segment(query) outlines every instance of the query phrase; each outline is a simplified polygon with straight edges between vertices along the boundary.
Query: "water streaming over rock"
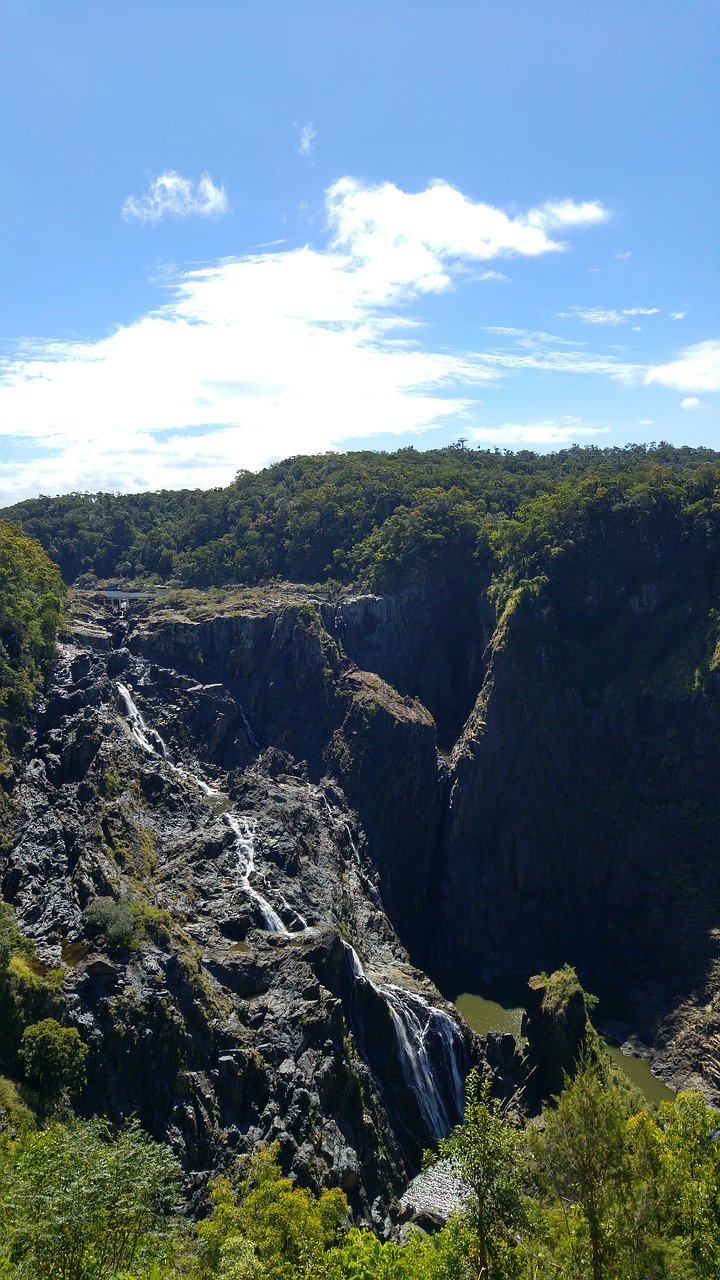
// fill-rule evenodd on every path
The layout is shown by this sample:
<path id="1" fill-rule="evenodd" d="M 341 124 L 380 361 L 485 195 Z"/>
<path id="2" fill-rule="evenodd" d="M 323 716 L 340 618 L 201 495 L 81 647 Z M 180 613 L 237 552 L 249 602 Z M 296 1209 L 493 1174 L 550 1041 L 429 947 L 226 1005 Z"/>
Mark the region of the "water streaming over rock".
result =
<path id="1" fill-rule="evenodd" d="M 255 903 L 262 918 L 265 929 L 270 932 L 289 934 L 279 916 L 267 901 L 250 883 L 250 877 L 254 870 L 254 834 L 248 820 L 233 814 L 226 814 L 226 822 L 235 835 L 239 881 L 240 885 Z"/>
<path id="2" fill-rule="evenodd" d="M 226 814 L 225 818 L 235 837 L 240 887 L 244 890 L 256 905 L 266 931 L 285 934 L 289 932 L 276 912 L 263 896 L 250 883 L 250 877 L 254 870 L 254 835 L 247 820 L 232 814 Z M 147 725 L 127 686 L 119 682 L 117 686 L 133 736 L 139 744 L 147 753 L 161 756 L 167 765 L 180 777 L 196 786 L 208 797 L 218 797 L 222 793 L 193 772 L 175 764 L 172 760 L 168 746 L 156 730 Z"/>
<path id="3" fill-rule="evenodd" d="M 463 1115 L 463 1086 L 458 1066 L 457 1053 L 459 1035 L 452 1018 L 443 1010 L 433 1006 L 418 994 L 393 984 L 380 984 L 377 989 L 388 1003 L 395 1028 L 403 1075 L 408 1086 L 416 1092 L 421 1112 L 428 1128 L 435 1139 L 446 1136 Z M 435 1035 L 441 1044 L 440 1058 L 446 1079 L 444 1088 L 440 1073 L 431 1058 L 429 1038 Z M 446 1098 L 448 1091 L 454 1105 L 449 1108 Z"/>
<path id="4" fill-rule="evenodd" d="M 344 943 L 348 969 L 353 982 L 350 998 L 350 1017 L 360 1054 L 367 1058 L 363 1020 L 355 988 L 364 982 L 384 1001 L 389 1011 L 397 1044 L 399 1062 L 405 1084 L 415 1093 L 420 1111 L 428 1131 L 435 1140 L 447 1135 L 455 1124 L 462 1120 L 464 1112 L 464 1090 L 460 1062 L 462 1050 L 462 1039 L 456 1023 L 446 1011 L 431 1004 L 419 994 L 396 984 L 372 982 L 365 972 L 357 952 L 350 944 Z"/>
<path id="5" fill-rule="evenodd" d="M 147 725 L 127 686 L 118 681 L 117 688 L 124 706 L 126 716 L 133 735 L 141 747 L 150 754 L 160 755 L 171 769 L 179 776 L 195 785 L 208 797 L 216 797 L 221 794 L 219 790 L 213 787 L 198 775 L 174 763 L 169 747 L 158 731 Z"/>
<path id="6" fill-rule="evenodd" d="M 367 1059 L 361 1003 L 357 1000 L 357 988 L 365 984 L 384 1002 L 391 1016 L 401 1071 L 405 1085 L 414 1092 L 427 1131 L 435 1140 L 448 1134 L 453 1125 L 462 1119 L 464 1104 L 463 1082 L 458 1062 L 461 1038 L 457 1027 L 450 1015 L 430 1003 L 417 993 L 395 984 L 374 983 L 367 977 L 357 952 L 348 943 L 343 943 L 352 982 L 350 992 L 350 1016 L 359 1051 Z M 267 932 L 293 936 L 275 910 L 250 882 L 255 869 L 254 832 L 247 818 L 227 812 L 223 817 L 235 838 L 239 886 L 255 905 Z M 210 797 L 222 794 L 193 772 L 175 764 L 167 745 L 159 733 L 147 724 L 126 685 L 118 683 L 117 687 L 132 734 L 144 751 L 161 757 L 174 772 Z M 349 826 L 342 822 L 355 860 L 360 865 L 360 856 Z M 294 912 L 304 931 L 308 926 L 304 919 Z M 258 748 L 247 723 L 248 740 Z M 329 816 L 334 816 L 325 799 Z M 285 910 L 292 910 L 283 898 Z"/>
<path id="7" fill-rule="evenodd" d="M 117 688 L 124 706 L 125 713 L 133 736 L 139 744 L 147 753 L 160 755 L 166 762 L 171 763 L 169 751 L 166 744 L 159 733 L 147 725 L 132 696 L 129 689 L 122 683 L 118 681 Z"/>

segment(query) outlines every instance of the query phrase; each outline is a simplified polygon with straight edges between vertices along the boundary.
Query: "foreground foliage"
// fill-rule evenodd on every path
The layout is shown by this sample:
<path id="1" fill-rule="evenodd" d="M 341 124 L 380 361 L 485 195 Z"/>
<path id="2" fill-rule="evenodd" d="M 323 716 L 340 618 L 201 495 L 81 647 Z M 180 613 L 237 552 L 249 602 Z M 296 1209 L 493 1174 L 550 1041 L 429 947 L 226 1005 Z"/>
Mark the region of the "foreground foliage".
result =
<path id="1" fill-rule="evenodd" d="M 0 732 L 3 720 L 15 720 L 28 710 L 39 679 L 47 668 L 54 654 L 54 642 L 62 611 L 65 589 L 57 568 L 48 558 L 39 543 L 5 524 L 0 523 Z"/>
<path id="2" fill-rule="evenodd" d="M 466 1205 L 437 1233 L 429 1237 L 411 1227 L 402 1244 L 381 1242 L 370 1230 L 350 1228 L 346 1198 L 338 1188 L 316 1195 L 281 1175 L 277 1145 L 240 1162 L 235 1173 L 211 1183 L 212 1212 L 193 1229 L 178 1213 L 179 1167 L 168 1149 L 149 1140 L 134 1121 L 115 1136 L 103 1121 L 77 1122 L 26 1132 L 15 1141 L 0 1137 L 0 1275 L 13 1280 L 276 1280 L 602 1280 L 717 1280 L 720 1275 L 720 1150 L 717 1114 L 696 1093 L 687 1092 L 653 1110 L 632 1111 L 628 1093 L 601 1058 L 587 1057 L 554 1104 L 523 1130 L 508 1121 L 477 1074 L 469 1077 L 467 1119 L 441 1145 L 440 1157 L 452 1162 L 467 1183 Z"/>

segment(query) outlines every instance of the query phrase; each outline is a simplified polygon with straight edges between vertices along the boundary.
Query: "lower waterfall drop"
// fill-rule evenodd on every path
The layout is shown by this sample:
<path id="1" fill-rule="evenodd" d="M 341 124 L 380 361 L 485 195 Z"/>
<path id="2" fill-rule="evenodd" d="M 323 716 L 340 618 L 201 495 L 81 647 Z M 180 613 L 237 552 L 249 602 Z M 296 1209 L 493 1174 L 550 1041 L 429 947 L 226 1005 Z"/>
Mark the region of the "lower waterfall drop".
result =
<path id="1" fill-rule="evenodd" d="M 447 1136 L 455 1124 L 462 1122 L 464 1112 L 464 1085 L 458 1061 L 459 1032 L 451 1016 L 443 1010 L 434 1006 L 417 993 L 395 984 L 377 984 L 367 977 L 357 952 L 350 944 L 343 942 L 349 973 L 354 983 L 366 983 L 386 1004 L 390 1013 L 397 1044 L 402 1074 L 406 1085 L 415 1093 L 423 1119 L 434 1140 Z M 443 1084 L 436 1065 L 431 1058 L 428 1043 L 429 1036 L 440 1042 L 442 1060 L 452 1105 L 449 1109 L 443 1095 Z M 351 993 L 351 1019 L 358 1048 L 362 1056 L 366 1057 L 364 1030 L 357 1016 L 355 1002 Z"/>
<path id="2" fill-rule="evenodd" d="M 400 1054 L 402 1071 L 406 1082 L 416 1093 L 421 1112 L 429 1130 L 436 1140 L 447 1135 L 455 1124 L 462 1120 L 464 1107 L 462 1083 L 457 1063 L 456 1040 L 458 1034 L 449 1015 L 433 1006 L 418 994 L 393 984 L 382 984 L 377 988 L 387 1001 L 392 1016 Z M 437 1072 L 430 1059 L 427 1042 L 429 1033 L 436 1033 L 443 1046 L 443 1058 L 449 1067 L 450 1084 L 456 1111 L 455 1119 L 451 1119 L 444 1099 Z"/>

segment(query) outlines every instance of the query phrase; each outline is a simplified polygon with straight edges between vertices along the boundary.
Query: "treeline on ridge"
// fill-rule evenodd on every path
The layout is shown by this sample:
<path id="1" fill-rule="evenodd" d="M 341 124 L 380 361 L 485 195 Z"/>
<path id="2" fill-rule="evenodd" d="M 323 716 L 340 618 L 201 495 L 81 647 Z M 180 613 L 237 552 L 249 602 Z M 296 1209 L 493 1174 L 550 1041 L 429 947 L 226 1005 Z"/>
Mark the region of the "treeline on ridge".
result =
<path id="1" fill-rule="evenodd" d="M 306 583 L 359 584 L 378 590 L 395 590 L 428 573 L 446 574 L 483 562 L 501 579 L 517 583 L 545 572 L 552 558 L 586 546 L 600 553 L 633 528 L 655 555 L 659 539 L 669 554 L 692 540 L 703 565 L 717 558 L 720 504 L 720 454 L 708 449 L 657 445 L 607 449 L 575 447 L 552 454 L 470 450 L 461 445 L 423 452 L 408 448 L 393 453 L 361 452 L 292 457 L 257 473 L 241 472 L 227 488 L 131 494 L 76 494 L 27 500 L 4 510 L 3 517 L 39 540 L 68 583 L 86 573 L 101 578 L 155 578 L 192 586 L 259 583 L 277 578 Z"/>

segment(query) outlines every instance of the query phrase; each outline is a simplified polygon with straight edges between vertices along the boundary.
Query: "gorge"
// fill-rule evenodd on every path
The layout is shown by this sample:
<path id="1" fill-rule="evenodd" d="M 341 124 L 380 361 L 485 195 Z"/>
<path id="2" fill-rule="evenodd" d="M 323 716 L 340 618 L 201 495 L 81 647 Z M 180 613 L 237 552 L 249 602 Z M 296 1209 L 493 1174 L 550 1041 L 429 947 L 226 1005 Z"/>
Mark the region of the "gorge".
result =
<path id="1" fill-rule="evenodd" d="M 720 896 L 717 875 L 720 720 L 716 467 L 698 498 L 680 465 L 683 504 L 675 509 L 657 476 L 641 509 L 637 492 L 613 495 L 598 481 L 569 507 L 562 494 L 519 528 L 504 514 L 492 537 L 475 527 L 472 555 L 446 528 L 441 559 L 383 568 L 384 583 L 307 585 L 289 581 L 183 587 L 115 614 L 92 582 L 76 589 L 46 681 L 23 725 L 11 726 L 3 783 L 8 805 L 1 859 L 2 891 L 45 971 L 63 977 L 47 1007 L 77 1029 L 90 1052 L 82 1110 L 119 1121 L 132 1114 L 181 1157 L 192 1196 L 202 1197 L 205 1177 L 261 1143 L 278 1139 L 283 1167 L 309 1186 L 342 1186 L 357 1217 L 380 1228 L 427 1147 L 461 1118 L 463 1079 L 479 1065 L 506 1100 L 524 1089 L 528 1062 L 519 1046 L 476 1036 L 443 996 L 444 977 L 461 968 L 487 978 L 576 965 L 590 991 L 595 980 L 619 989 L 626 1014 L 622 1036 L 674 1088 L 694 1085 L 720 1103 Z M 502 578 L 501 532 L 515 557 Z"/>

